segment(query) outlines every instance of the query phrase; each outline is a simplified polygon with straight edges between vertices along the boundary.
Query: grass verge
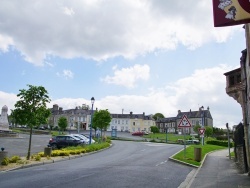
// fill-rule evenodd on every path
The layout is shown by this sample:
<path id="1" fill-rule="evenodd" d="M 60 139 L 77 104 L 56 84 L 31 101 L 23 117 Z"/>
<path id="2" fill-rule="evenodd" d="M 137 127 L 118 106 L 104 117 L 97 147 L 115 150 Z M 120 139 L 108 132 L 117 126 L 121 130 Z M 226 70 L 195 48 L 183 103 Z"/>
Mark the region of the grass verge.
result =
<path id="1" fill-rule="evenodd" d="M 173 159 L 174 159 L 193 165 L 198 166 L 202 165 L 200 164 L 202 163 L 195 160 L 194 151 L 195 149 L 193 148 L 201 148 L 201 161 L 202 161 L 206 154 L 213 151 L 224 149 L 226 149 L 226 147 L 214 145 L 205 144 L 204 146 L 198 145 L 200 146 L 194 145 L 189 145 L 186 149 L 184 153 L 184 150 L 183 150 L 175 155 L 174 154 Z"/>

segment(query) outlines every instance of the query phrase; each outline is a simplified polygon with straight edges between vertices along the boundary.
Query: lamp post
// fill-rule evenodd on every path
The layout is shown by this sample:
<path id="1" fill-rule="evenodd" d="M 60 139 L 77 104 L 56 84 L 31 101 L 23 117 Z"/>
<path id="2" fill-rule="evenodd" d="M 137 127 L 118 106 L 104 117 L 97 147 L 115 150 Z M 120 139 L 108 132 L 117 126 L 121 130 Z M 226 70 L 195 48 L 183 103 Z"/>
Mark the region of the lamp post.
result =
<path id="1" fill-rule="evenodd" d="M 228 143 L 229 155 L 229 159 L 231 159 L 230 150 L 230 143 L 229 130 L 228 123 L 226 123 L 227 133 L 228 139 Z"/>
<path id="2" fill-rule="evenodd" d="M 91 144 L 92 136 L 92 126 L 93 112 L 93 107 L 95 100 L 93 96 L 91 99 L 92 108 L 91 113 L 91 119 L 90 130 L 89 143 L 90 144 Z"/>
<path id="3" fill-rule="evenodd" d="M 202 128 L 204 128 L 204 108 L 202 105 L 201 109 L 202 113 L 201 114 Z M 202 139 L 202 147 L 204 144 L 204 135 L 201 136 L 203 136 Z"/>

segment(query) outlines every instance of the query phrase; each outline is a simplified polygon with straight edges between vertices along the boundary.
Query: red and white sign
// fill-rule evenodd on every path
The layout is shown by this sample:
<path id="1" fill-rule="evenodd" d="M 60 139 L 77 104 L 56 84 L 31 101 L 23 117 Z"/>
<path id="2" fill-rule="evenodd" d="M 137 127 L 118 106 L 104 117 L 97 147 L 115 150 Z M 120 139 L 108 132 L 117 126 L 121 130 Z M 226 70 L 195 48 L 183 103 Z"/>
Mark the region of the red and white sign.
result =
<path id="1" fill-rule="evenodd" d="M 204 135 L 205 133 L 205 128 L 201 128 L 197 130 L 199 130 L 199 134 L 201 135 Z"/>
<path id="2" fill-rule="evenodd" d="M 250 23 L 250 1 L 248 0 L 213 0 L 213 7 L 214 25 L 215 27 L 219 27 L 236 25 L 248 23 Z"/>
<path id="3" fill-rule="evenodd" d="M 191 125 L 186 115 L 183 115 L 183 116 L 179 124 L 178 123 L 178 128 L 185 128 L 188 127 L 186 128 L 191 127 Z"/>

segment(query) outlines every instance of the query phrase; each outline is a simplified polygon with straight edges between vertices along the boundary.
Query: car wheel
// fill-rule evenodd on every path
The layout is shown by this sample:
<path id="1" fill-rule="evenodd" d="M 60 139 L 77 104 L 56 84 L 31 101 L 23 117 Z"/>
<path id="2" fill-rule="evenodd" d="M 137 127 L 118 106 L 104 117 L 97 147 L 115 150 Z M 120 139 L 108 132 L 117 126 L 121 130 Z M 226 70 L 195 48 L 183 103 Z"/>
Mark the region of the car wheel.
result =
<path id="1" fill-rule="evenodd" d="M 55 144 L 51 144 L 51 147 L 53 150 L 57 148 L 57 145 Z"/>

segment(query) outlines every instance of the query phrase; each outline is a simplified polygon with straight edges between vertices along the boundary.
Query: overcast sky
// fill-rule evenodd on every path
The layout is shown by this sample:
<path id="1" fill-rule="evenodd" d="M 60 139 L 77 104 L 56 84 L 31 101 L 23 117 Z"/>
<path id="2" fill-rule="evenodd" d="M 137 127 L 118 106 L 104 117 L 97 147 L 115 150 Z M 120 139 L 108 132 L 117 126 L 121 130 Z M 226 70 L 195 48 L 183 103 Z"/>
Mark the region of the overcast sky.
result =
<path id="1" fill-rule="evenodd" d="M 8 105 L 9 109 L 13 109 L 20 89 L 28 89 L 27 84 L 46 87 L 52 101 L 49 105 L 57 104 L 65 109 L 74 108 L 83 104 L 91 105 L 90 98 L 95 96 L 94 108 L 107 109 L 112 113 L 130 113 L 128 112 L 149 114 L 162 113 L 166 117 L 176 116 L 178 110 L 185 111 L 197 111 L 200 106 L 209 107 L 214 121 L 214 126 L 224 128 L 227 122 L 231 126 L 242 121 L 242 115 L 240 105 L 225 93 L 226 79 L 223 74 L 240 66 L 241 51 L 246 48 L 245 34 L 242 25 L 229 27 L 217 28 L 213 27 L 213 18 L 212 1 L 182 0 L 63 0 L 0 0 L 0 106 Z"/>

